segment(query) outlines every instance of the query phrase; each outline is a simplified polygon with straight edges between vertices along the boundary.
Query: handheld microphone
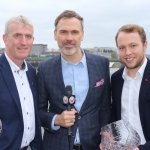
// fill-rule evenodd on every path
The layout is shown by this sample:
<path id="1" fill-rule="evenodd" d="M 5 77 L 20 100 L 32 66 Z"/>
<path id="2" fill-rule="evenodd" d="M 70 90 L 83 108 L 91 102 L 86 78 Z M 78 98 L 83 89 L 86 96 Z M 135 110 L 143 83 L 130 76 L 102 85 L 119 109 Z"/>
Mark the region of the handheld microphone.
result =
<path id="1" fill-rule="evenodd" d="M 70 111 L 71 111 L 71 104 L 72 106 L 75 102 L 75 95 L 72 95 L 72 86 L 71 85 L 67 85 L 65 89 L 66 89 L 67 96 L 64 96 L 63 99 L 63 104 L 67 105 L 67 110 Z"/>
<path id="2" fill-rule="evenodd" d="M 72 86 L 71 85 L 67 85 L 65 89 L 67 94 L 67 96 L 64 96 L 63 99 L 63 104 L 67 105 L 67 110 L 70 111 L 71 111 L 71 104 L 72 106 L 75 102 L 75 97 L 76 96 L 72 95 Z M 71 132 L 71 127 L 69 127 L 68 130 L 68 139 L 69 143 L 71 140 L 72 130 Z"/>

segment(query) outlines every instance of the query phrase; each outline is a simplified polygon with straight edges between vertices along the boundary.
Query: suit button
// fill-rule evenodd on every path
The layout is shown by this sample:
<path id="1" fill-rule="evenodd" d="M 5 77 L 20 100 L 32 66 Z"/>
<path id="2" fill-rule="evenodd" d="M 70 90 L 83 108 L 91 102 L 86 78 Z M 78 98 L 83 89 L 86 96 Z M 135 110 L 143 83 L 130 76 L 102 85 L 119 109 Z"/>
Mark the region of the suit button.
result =
<path id="1" fill-rule="evenodd" d="M 81 119 L 81 116 L 78 116 L 78 119 Z"/>

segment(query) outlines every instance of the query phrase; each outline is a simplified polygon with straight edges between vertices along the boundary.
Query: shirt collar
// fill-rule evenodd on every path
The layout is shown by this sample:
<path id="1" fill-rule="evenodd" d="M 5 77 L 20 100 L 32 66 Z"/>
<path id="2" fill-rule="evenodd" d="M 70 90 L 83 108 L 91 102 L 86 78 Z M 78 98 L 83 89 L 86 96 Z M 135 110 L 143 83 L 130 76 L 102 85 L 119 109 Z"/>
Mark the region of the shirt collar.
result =
<path id="1" fill-rule="evenodd" d="M 17 71 L 15 72 L 20 71 L 20 69 L 8 56 L 5 51 L 4 54 L 6 58 L 9 63 L 10 67 L 11 67 L 12 71 Z M 22 65 L 22 69 L 21 70 L 24 71 L 28 71 L 28 67 L 26 62 L 25 59 Z"/>
<path id="2" fill-rule="evenodd" d="M 144 62 L 137 72 L 136 75 L 137 77 L 138 73 L 141 77 L 143 77 L 144 71 L 147 63 L 147 59 L 146 56 Z M 124 80 L 128 78 L 127 72 L 127 68 L 125 67 L 123 72 L 122 77 Z"/>
<path id="3" fill-rule="evenodd" d="M 80 63 L 84 65 L 82 66 L 86 66 L 86 59 L 85 55 L 84 50 L 81 49 L 82 53 L 83 51 L 83 56 L 81 60 L 79 60 L 81 61 L 75 64 L 73 64 L 71 63 L 66 61 L 62 56 L 61 54 L 61 62 L 64 67 L 67 67 L 68 64 L 77 65 Z"/>

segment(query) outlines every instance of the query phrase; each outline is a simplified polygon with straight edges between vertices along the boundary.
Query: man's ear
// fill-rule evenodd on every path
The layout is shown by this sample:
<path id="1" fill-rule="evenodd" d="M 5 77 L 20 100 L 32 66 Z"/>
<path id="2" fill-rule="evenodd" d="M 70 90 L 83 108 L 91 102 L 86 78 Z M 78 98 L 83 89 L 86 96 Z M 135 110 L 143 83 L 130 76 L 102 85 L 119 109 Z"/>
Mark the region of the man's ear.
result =
<path id="1" fill-rule="evenodd" d="M 7 35 L 5 33 L 2 37 L 5 44 L 6 46 L 7 44 Z"/>
<path id="2" fill-rule="evenodd" d="M 83 42 L 84 38 L 84 31 L 82 31 L 82 39 L 81 39 Z"/>
<path id="3" fill-rule="evenodd" d="M 54 33 L 54 38 L 57 42 L 57 35 L 56 37 L 57 32 L 55 28 Z"/>
<path id="4" fill-rule="evenodd" d="M 144 48 L 144 51 L 145 53 L 148 45 L 148 41 L 145 41 L 144 46 L 143 44 Z"/>
<path id="5" fill-rule="evenodd" d="M 35 38 L 33 36 L 33 42 Z"/>

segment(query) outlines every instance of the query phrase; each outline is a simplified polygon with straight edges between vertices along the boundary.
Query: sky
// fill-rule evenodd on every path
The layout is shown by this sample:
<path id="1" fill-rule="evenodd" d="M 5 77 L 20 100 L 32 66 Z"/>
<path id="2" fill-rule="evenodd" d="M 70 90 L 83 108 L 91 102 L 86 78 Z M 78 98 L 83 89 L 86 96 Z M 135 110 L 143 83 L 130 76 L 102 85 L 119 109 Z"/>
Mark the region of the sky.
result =
<path id="1" fill-rule="evenodd" d="M 147 36 L 147 40 L 150 44 L 150 0 L 123 0 L 125 1 L 119 0 L 0 0 L 0 48 L 5 47 L 2 37 L 4 33 L 4 29 L 5 23 L 10 17 L 18 15 L 23 15 L 30 19 L 34 26 L 34 38 L 35 36 L 34 44 L 47 44 L 48 49 L 58 49 L 57 43 L 54 39 L 54 22 L 57 16 L 65 10 L 74 10 L 84 18 L 84 39 L 81 44 L 81 48 L 105 47 L 116 47 L 115 42 L 115 36 L 117 32 L 120 27 L 126 24 L 138 24 L 144 28 Z M 150 45 L 147 49 L 147 54 L 150 54 Z"/>

